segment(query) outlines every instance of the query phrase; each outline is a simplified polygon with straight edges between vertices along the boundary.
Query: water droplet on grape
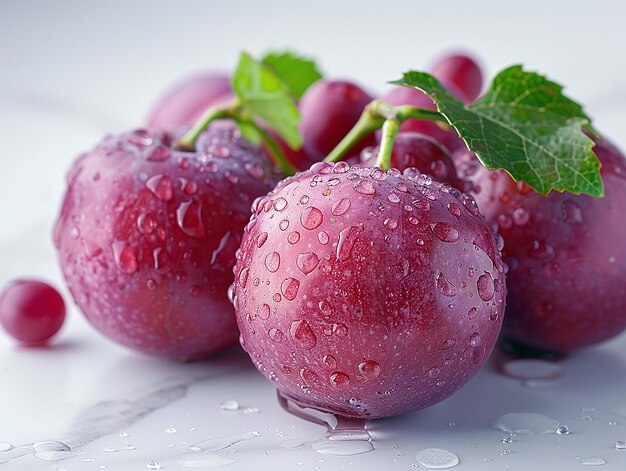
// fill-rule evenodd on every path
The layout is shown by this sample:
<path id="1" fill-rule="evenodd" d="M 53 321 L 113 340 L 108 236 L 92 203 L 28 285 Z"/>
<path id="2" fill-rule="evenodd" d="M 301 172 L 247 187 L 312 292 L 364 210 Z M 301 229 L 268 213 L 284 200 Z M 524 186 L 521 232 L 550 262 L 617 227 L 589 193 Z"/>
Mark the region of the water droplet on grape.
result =
<path id="1" fill-rule="evenodd" d="M 146 181 L 146 187 L 159 199 L 163 201 L 169 201 L 173 196 L 172 180 L 169 177 L 161 175 L 156 175 Z"/>
<path id="2" fill-rule="evenodd" d="M 265 261 L 265 266 L 267 270 L 273 273 L 277 271 L 279 269 L 280 265 L 280 255 L 276 252 L 271 252 L 266 256 Z"/>
<path id="3" fill-rule="evenodd" d="M 285 198 L 279 197 L 274 202 L 274 209 L 279 212 L 284 210 L 287 207 L 288 203 L 286 199 Z"/>
<path id="4" fill-rule="evenodd" d="M 444 274 L 440 272 L 436 280 L 436 284 L 441 294 L 445 296 L 452 297 L 456 296 L 456 290 L 454 286 L 446 278 Z"/>
<path id="5" fill-rule="evenodd" d="M 282 342 L 284 339 L 284 335 L 282 331 L 280 329 L 276 328 L 271 328 L 268 334 L 271 340 L 276 343 Z"/>
<path id="6" fill-rule="evenodd" d="M 336 389 L 344 389 L 349 386 L 350 382 L 350 377 L 345 373 L 338 371 L 331 373 L 329 378 L 332 386 Z"/>
<path id="7" fill-rule="evenodd" d="M 336 250 L 336 256 L 339 261 L 345 261 L 349 259 L 351 255 L 354 246 L 358 238 L 359 230 L 356 226 L 351 226 L 342 230 L 339 234 L 339 239 Z"/>
<path id="8" fill-rule="evenodd" d="M 456 242 L 459 238 L 459 233 L 457 229 L 449 223 L 443 222 L 439 222 L 430 226 L 432 231 L 441 241 L 451 243 Z"/>
<path id="9" fill-rule="evenodd" d="M 332 215 L 337 216 L 339 216 L 345 214 L 349 209 L 351 205 L 351 204 L 350 200 L 346 198 L 342 198 L 342 199 L 336 202 L 332 207 L 331 211 Z"/>
<path id="10" fill-rule="evenodd" d="M 302 211 L 300 220 L 303 227 L 308 230 L 312 230 L 317 228 L 321 225 L 323 221 L 323 217 L 322 212 L 318 209 L 314 207 L 309 207 Z"/>
<path id="11" fill-rule="evenodd" d="M 358 366 L 358 370 L 365 379 L 372 379 L 376 378 L 380 375 L 381 369 L 380 365 L 376 361 L 372 360 L 362 361 Z"/>
<path id="12" fill-rule="evenodd" d="M 300 236 L 299 232 L 295 231 L 294 231 L 290 233 L 287 238 L 288 242 L 293 245 L 297 243 L 299 241 L 300 237 Z"/>
<path id="13" fill-rule="evenodd" d="M 291 335 L 295 342 L 298 346 L 304 349 L 310 350 L 315 346 L 317 342 L 317 338 L 315 334 L 311 328 L 306 320 L 301 320 L 299 321 L 295 321 L 291 323 L 290 331 Z"/>
<path id="14" fill-rule="evenodd" d="M 494 295 L 495 289 L 493 279 L 489 272 L 485 272 L 477 279 L 477 288 L 479 296 L 483 301 L 488 301 L 492 299 Z"/>
<path id="15" fill-rule="evenodd" d="M 359 193 L 362 194 L 368 195 L 372 195 L 376 193 L 376 191 L 371 181 L 369 180 L 362 180 L 354 186 L 354 190 Z"/>
<path id="16" fill-rule="evenodd" d="M 299 279 L 291 278 L 287 278 L 282 282 L 281 287 L 281 291 L 286 300 L 290 300 L 290 301 L 295 299 L 297 295 L 300 285 Z"/>
<path id="17" fill-rule="evenodd" d="M 318 266 L 319 262 L 319 258 L 316 254 L 311 252 L 305 253 L 300 253 L 297 258 L 297 265 L 301 272 L 305 274 L 305 275 L 310 273 Z"/>

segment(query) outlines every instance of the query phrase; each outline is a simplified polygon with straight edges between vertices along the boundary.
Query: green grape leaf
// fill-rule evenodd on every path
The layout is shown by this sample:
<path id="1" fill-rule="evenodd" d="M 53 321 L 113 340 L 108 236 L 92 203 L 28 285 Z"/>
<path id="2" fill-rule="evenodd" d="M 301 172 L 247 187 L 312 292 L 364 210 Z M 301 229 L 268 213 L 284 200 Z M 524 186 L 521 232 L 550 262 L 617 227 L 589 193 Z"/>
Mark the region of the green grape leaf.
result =
<path id="1" fill-rule="evenodd" d="M 404 74 L 403 78 L 392 83 L 416 88 L 428 94 L 435 102 L 439 111 L 486 167 L 490 169 L 504 169 L 516 180 L 525 182 L 542 194 L 548 194 L 551 190 L 566 191 L 576 194 L 584 193 L 597 197 L 603 196 L 603 186 L 599 170 L 601 165 L 593 150 L 593 142 L 584 131 L 594 132 L 590 120 L 580 105 L 563 95 L 561 86 L 536 73 L 524 71 L 520 65 L 514 65 L 500 72 L 495 78 L 488 91 L 476 102 L 466 105 L 451 95 L 436 78 L 427 73 L 410 71 Z"/>
<path id="2" fill-rule="evenodd" d="M 295 99 L 300 99 L 306 90 L 314 83 L 323 77 L 314 61 L 297 55 L 288 51 L 286 52 L 269 52 L 263 57 L 262 62 L 273 70 L 276 75 L 290 90 Z"/>
<path id="3" fill-rule="evenodd" d="M 256 146 L 260 144 L 262 140 L 262 136 L 254 126 L 244 121 L 236 121 L 237 125 L 240 131 L 243 138 L 249 142 Z"/>
<path id="4" fill-rule="evenodd" d="M 283 83 L 269 67 L 254 60 L 249 54 L 242 51 L 238 65 L 234 74 L 232 84 L 240 103 L 248 113 L 272 128 L 286 141 L 289 146 L 295 149 L 299 148 L 302 142 L 298 129 L 300 114 L 287 86 Z"/>

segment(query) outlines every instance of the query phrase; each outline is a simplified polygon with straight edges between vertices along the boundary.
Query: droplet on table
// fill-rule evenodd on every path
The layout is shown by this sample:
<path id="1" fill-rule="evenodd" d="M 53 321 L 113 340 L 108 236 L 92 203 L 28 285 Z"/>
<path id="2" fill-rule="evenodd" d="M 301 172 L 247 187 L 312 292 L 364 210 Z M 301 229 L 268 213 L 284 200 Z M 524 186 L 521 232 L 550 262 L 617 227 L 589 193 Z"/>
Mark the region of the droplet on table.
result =
<path id="1" fill-rule="evenodd" d="M 365 453 L 375 450 L 373 444 L 367 440 L 333 440 L 325 439 L 314 443 L 311 446 L 315 451 L 322 454 L 331 455 L 347 456 Z"/>
<path id="2" fill-rule="evenodd" d="M 499 417 L 492 422 L 493 428 L 511 433 L 529 433 L 534 434 L 555 433 L 560 425 L 558 421 L 548 416 L 541 414 L 529 412 L 517 412 L 505 414 Z"/>
<path id="3" fill-rule="evenodd" d="M 604 458 L 597 456 L 588 456 L 590 457 L 585 457 L 580 459 L 580 463 L 583 465 L 590 466 L 601 466 L 607 463 L 607 462 Z"/>
<path id="4" fill-rule="evenodd" d="M 427 448 L 420 451 L 416 454 L 416 459 L 418 463 L 424 467 L 431 469 L 446 469 L 451 468 L 459 464 L 459 459 L 457 455 L 443 448 Z"/>
<path id="5" fill-rule="evenodd" d="M 226 411 L 234 411 L 238 410 L 240 406 L 239 405 L 237 401 L 233 400 L 224 400 L 220 405 L 220 409 Z"/>
<path id="6" fill-rule="evenodd" d="M 524 380 L 551 379 L 559 377 L 563 374 L 563 369 L 559 364 L 549 361 L 533 359 L 516 359 L 518 360 L 507 361 L 502 367 L 503 373 L 511 377 Z"/>

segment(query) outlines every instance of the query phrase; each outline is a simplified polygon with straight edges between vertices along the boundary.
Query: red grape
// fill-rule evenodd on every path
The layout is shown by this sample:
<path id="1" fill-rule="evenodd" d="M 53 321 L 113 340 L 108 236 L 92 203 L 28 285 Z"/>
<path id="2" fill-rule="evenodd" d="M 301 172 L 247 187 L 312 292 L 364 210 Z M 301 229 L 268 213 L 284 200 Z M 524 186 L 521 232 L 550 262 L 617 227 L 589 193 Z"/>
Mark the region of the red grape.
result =
<path id="1" fill-rule="evenodd" d="M 448 186 L 437 183 L 415 169 L 383 171 L 379 169 L 354 167 L 341 163 L 316 163 L 310 170 L 285 180 L 269 195 L 256 201 L 238 253 L 232 292 L 242 344 L 260 370 L 287 397 L 303 405 L 351 417 L 373 418 L 390 416 L 428 406 L 444 399 L 466 383 L 480 368 L 494 346 L 501 325 L 506 293 L 504 271 L 494 234 L 479 214 L 473 199 Z"/>
<path id="2" fill-rule="evenodd" d="M 95 149 L 79 157 L 69 172 L 67 190 L 55 232 L 55 240 L 66 282 L 78 306 L 98 330 L 120 343 L 147 353 L 186 359 L 206 356 L 231 345 L 237 339 L 237 329 L 227 290 L 232 281 L 234 256 L 250 214 L 250 206 L 255 197 L 267 193 L 276 182 L 265 154 L 242 139 L 237 129 L 226 123 L 216 123 L 198 139 L 196 152 L 182 152 L 174 148 L 175 136 L 166 132 L 139 130 L 105 138 Z"/>
<path id="3" fill-rule="evenodd" d="M 355 84 L 348 81 L 334 80 L 320 80 L 311 86 L 304 94 L 299 104 L 301 114 L 300 131 L 303 138 L 303 150 L 312 162 L 322 161 L 357 122 L 364 108 L 373 98 L 361 88 Z M 375 138 L 373 134 L 366 137 L 351 149 L 349 155 L 357 155 L 366 145 L 375 145 Z"/>
<path id="4" fill-rule="evenodd" d="M 401 171 L 412 167 L 417 168 L 420 172 L 430 176 L 436 181 L 447 184 L 462 191 L 465 191 L 465 183 L 458 178 L 455 167 L 450 154 L 445 147 L 429 136 L 413 132 L 399 132 L 394 142 L 391 158 L 391 167 Z M 362 151 L 357 163 L 362 166 L 371 167 L 375 166 L 379 146 L 366 148 Z"/>
<path id="5" fill-rule="evenodd" d="M 472 58 L 463 54 L 451 54 L 443 57 L 437 61 L 431 69 L 432 74 L 440 80 L 447 89 L 463 102 L 468 103 L 475 101 L 478 97 L 482 89 L 483 83 L 482 71 L 476 61 Z"/>
<path id="6" fill-rule="evenodd" d="M 602 164 L 601 172 L 605 188 L 605 197 L 600 199 L 588 196 L 554 192 L 545 197 L 535 192 L 527 185 L 515 182 L 503 171 L 489 171 L 473 163 L 470 155 L 460 160 L 461 165 L 470 164 L 475 184 L 475 195 L 480 208 L 486 218 L 499 224 L 499 231 L 505 241 L 503 254 L 510 269 L 507 276 L 509 284 L 508 306 L 503 331 L 503 341 L 511 347 L 529 354 L 559 354 L 599 342 L 614 336 L 626 329 L 626 258 L 624 254 L 624 242 L 626 238 L 623 209 L 626 204 L 626 158 L 609 142 L 598 142 L 594 149 Z"/>
<path id="7" fill-rule="evenodd" d="M 18 340 L 27 343 L 39 343 L 47 340 L 60 330 L 65 318 L 65 304 L 61 296 L 56 289 L 44 282 L 33 280 L 16 280 L 8 286 L 0 296 L 0 322 L 8 333 Z"/>
<path id="8" fill-rule="evenodd" d="M 221 73 L 203 72 L 186 78 L 172 85 L 155 104 L 146 121 L 148 127 L 164 129 L 170 129 L 185 126 L 191 126 L 210 107 L 230 100 L 233 96 L 229 75 Z"/>

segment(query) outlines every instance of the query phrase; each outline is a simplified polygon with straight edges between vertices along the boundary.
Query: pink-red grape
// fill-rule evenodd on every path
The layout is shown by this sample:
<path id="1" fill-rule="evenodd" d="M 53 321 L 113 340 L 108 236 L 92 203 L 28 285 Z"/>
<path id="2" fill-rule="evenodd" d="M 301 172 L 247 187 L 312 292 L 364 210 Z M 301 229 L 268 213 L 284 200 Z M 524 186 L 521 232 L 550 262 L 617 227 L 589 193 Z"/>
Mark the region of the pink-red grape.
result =
<path id="1" fill-rule="evenodd" d="M 24 343 L 37 343 L 46 341 L 59 331 L 64 322 L 66 310 L 63 299 L 56 289 L 44 282 L 35 280 L 23 279 L 15 281 L 8 285 L 0 296 L 0 323 L 11 336 Z"/>
<path id="2" fill-rule="evenodd" d="M 505 307 L 505 277 L 495 236 L 477 210 L 474 199 L 448 186 L 437 183 L 414 169 L 383 171 L 379 169 L 354 167 L 343 162 L 315 164 L 311 169 L 281 182 L 271 194 L 254 202 L 252 222 L 247 226 L 238 255 L 232 294 L 243 346 L 260 370 L 284 395 L 303 405 L 351 417 L 374 418 L 390 416 L 428 406 L 443 399 L 465 384 L 482 366 L 497 340 Z"/>
<path id="3" fill-rule="evenodd" d="M 162 96 L 154 105 L 146 121 L 146 125 L 151 128 L 168 129 L 173 129 L 183 126 L 191 126 L 208 108 L 229 101 L 233 95 L 229 76 L 223 73 L 209 72 L 203 72 L 182 79 L 166 90 Z"/>
<path id="4" fill-rule="evenodd" d="M 311 86 L 304 94 L 299 104 L 301 114 L 300 131 L 303 138 L 303 150 L 312 162 L 322 161 L 357 122 L 364 108 L 373 98 L 359 86 L 351 82 L 342 80 L 320 80 Z M 348 155 L 357 155 L 364 147 L 375 144 L 375 138 L 373 134 L 364 138 L 351 149 Z"/>
<path id="5" fill-rule="evenodd" d="M 481 211 L 488 219 L 497 224 L 505 242 L 503 251 L 509 270 L 507 277 L 509 287 L 508 304 L 503 331 L 503 341 L 518 351 L 530 354 L 561 354 L 611 338 L 626 329 L 626 258 L 625 253 L 626 227 L 623 209 L 626 205 L 626 158 L 613 145 L 599 141 L 594 149 L 602 164 L 601 172 L 605 189 L 605 198 L 552 192 L 545 198 L 523 183 L 516 183 L 503 171 L 487 171 L 469 155 L 460 159 L 459 163 L 471 171 L 460 170 L 474 179 L 474 192 Z"/>
<path id="6" fill-rule="evenodd" d="M 212 354 L 232 344 L 238 336 L 232 306 L 226 296 L 235 260 L 234 256 L 250 214 L 250 206 L 255 198 L 268 192 L 276 182 L 266 154 L 243 140 L 234 125 L 216 123 L 198 139 L 195 152 L 182 152 L 174 148 L 175 136 L 167 132 L 142 129 L 107 137 L 92 150 L 77 159 L 68 174 L 68 187 L 55 231 L 55 241 L 66 282 L 79 308 L 98 330 L 122 344 L 147 353 L 184 359 L 197 358 Z"/>
<path id="7" fill-rule="evenodd" d="M 480 94 L 483 84 L 482 72 L 480 67 L 474 59 L 464 54 L 451 54 L 443 57 L 436 62 L 431 68 L 431 73 L 440 80 L 445 87 L 458 98 L 465 103 L 470 103 L 476 100 Z"/>

